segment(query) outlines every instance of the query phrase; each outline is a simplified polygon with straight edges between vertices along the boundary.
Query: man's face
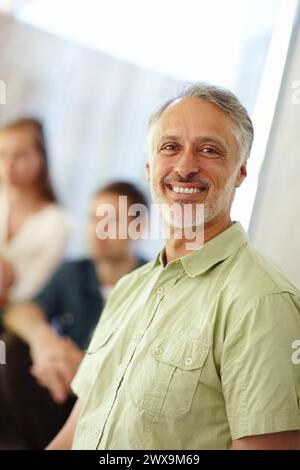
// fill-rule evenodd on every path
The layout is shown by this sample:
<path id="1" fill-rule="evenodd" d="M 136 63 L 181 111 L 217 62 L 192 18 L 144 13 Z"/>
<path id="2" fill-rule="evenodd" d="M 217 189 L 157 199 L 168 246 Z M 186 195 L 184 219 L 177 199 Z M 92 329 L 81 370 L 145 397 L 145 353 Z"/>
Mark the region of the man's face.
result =
<path id="1" fill-rule="evenodd" d="M 88 227 L 88 233 L 89 249 L 90 255 L 93 260 L 98 261 L 104 258 L 114 259 L 118 259 L 127 255 L 129 248 L 130 240 L 129 236 L 125 239 L 120 239 L 118 236 L 120 230 L 126 231 L 129 220 L 126 213 L 122 218 L 119 209 L 119 194 L 108 192 L 106 193 L 102 193 L 94 197 L 91 205 L 89 222 Z M 102 220 L 106 221 L 102 228 L 107 232 L 107 223 L 112 224 L 111 227 L 115 224 L 116 232 L 116 238 L 104 238 L 98 237 L 100 224 Z M 111 206 L 112 212 L 108 218 L 107 214 L 104 216 L 97 215 L 97 210 L 100 206 L 105 207 L 107 205 Z M 114 213 L 116 217 L 114 218 Z"/>
<path id="2" fill-rule="evenodd" d="M 235 188 L 241 184 L 246 175 L 246 164 L 239 163 L 238 148 L 233 132 L 233 123 L 230 117 L 215 105 L 206 101 L 191 97 L 186 97 L 171 104 L 163 113 L 159 121 L 154 124 L 153 135 L 153 152 L 146 164 L 146 174 L 151 186 L 152 195 L 155 203 L 171 205 L 175 203 L 182 205 L 190 203 L 193 207 L 197 204 L 204 204 L 205 224 L 212 225 L 224 217 L 228 217 L 234 195 Z"/>

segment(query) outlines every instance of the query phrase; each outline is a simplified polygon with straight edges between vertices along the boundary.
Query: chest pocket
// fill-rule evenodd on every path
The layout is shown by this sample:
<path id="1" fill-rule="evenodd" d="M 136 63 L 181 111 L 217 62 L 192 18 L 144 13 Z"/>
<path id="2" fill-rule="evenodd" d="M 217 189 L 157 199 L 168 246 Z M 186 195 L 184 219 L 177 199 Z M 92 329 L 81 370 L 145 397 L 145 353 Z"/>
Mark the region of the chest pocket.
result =
<path id="1" fill-rule="evenodd" d="M 171 418 L 176 418 L 190 411 L 192 403 L 200 377 L 210 349 L 210 345 L 203 339 L 199 338 L 195 339 L 188 335 L 177 338 L 169 338 L 155 341 L 151 347 L 150 352 L 152 364 L 148 375 L 149 379 L 148 386 L 142 401 L 142 408 L 146 411 L 153 412 Z"/>

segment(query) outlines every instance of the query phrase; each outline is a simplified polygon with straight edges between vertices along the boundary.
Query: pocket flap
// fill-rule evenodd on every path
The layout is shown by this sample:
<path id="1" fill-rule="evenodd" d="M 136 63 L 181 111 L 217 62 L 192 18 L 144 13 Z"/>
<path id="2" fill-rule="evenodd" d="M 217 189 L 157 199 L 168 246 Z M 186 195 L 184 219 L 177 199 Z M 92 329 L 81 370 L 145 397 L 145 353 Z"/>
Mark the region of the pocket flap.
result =
<path id="1" fill-rule="evenodd" d="M 157 360 L 185 370 L 191 370 L 203 367 L 208 355 L 210 349 L 210 345 L 205 340 L 201 340 L 201 338 L 194 339 L 187 335 L 187 336 L 176 339 L 172 338 L 166 338 L 159 340 L 159 339 L 154 342 L 151 348 L 151 352 L 154 358 Z"/>

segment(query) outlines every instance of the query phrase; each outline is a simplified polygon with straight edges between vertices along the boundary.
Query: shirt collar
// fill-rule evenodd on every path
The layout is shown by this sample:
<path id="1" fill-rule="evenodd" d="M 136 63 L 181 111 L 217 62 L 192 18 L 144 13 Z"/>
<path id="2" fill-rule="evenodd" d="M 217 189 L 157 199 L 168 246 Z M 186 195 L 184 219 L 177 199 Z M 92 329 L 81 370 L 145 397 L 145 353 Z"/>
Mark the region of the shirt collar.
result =
<path id="1" fill-rule="evenodd" d="M 205 272 L 219 262 L 223 261 L 231 255 L 244 244 L 248 243 L 248 237 L 240 222 L 234 222 L 229 228 L 204 244 L 202 247 L 183 257 L 179 258 L 186 273 L 192 278 Z M 164 266 L 163 260 L 165 248 L 156 257 L 151 268 L 153 268 L 159 265 Z"/>

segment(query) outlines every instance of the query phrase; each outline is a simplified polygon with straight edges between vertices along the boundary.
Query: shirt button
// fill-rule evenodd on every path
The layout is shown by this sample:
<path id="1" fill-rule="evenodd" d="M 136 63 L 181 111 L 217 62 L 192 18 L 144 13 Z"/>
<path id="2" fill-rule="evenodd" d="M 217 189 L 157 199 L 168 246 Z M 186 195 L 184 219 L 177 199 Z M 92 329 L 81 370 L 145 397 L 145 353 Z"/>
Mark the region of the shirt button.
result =
<path id="1" fill-rule="evenodd" d="M 159 287 L 156 292 L 157 292 L 158 295 L 162 295 L 164 292 L 164 288 L 163 287 Z"/>
<path id="2" fill-rule="evenodd" d="M 191 357 L 187 357 L 189 358 L 186 358 L 185 363 L 186 366 L 191 366 L 193 363 L 193 361 Z"/>
<path id="3" fill-rule="evenodd" d="M 163 348 L 161 347 L 157 347 L 155 350 L 155 354 L 157 355 L 161 355 L 163 352 Z"/>

